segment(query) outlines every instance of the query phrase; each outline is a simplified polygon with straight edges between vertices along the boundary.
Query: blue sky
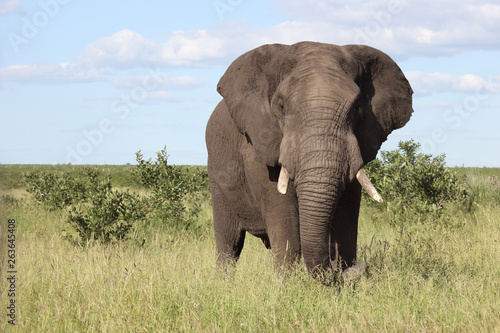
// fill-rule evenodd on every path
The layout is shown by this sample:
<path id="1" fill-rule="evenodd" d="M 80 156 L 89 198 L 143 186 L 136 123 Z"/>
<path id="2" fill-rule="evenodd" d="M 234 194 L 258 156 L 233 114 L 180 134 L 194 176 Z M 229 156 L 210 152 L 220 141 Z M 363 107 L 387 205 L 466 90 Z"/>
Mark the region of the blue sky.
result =
<path id="1" fill-rule="evenodd" d="M 205 125 L 212 111 L 221 98 L 216 91 L 217 82 L 231 62 L 242 53 L 266 43 L 292 43 L 309 40 L 341 45 L 363 43 L 380 49 L 390 55 L 402 68 L 414 89 L 414 114 L 407 126 L 393 133 L 381 149 L 393 150 L 399 141 L 413 138 L 422 143 L 424 152 L 434 154 L 446 153 L 448 165 L 500 167 L 500 33 L 500 3 L 490 0 L 425 0 L 421 1 L 403 0 L 301 0 L 282 1 L 276 0 L 133 1 L 25 0 L 0 0 L 0 164 L 27 163 L 122 164 L 135 162 L 135 152 L 141 150 L 146 157 L 155 157 L 155 152 L 166 146 L 172 164 L 206 164 Z"/>

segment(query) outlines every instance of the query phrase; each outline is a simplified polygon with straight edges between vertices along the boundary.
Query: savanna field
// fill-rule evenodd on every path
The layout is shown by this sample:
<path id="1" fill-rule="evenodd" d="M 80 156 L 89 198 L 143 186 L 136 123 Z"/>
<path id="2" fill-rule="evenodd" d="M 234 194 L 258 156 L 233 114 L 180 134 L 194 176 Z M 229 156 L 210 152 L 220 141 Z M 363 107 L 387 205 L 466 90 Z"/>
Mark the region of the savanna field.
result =
<path id="1" fill-rule="evenodd" d="M 382 206 L 363 196 L 359 223 L 358 260 L 369 263 L 369 274 L 354 281 L 341 281 L 326 286 L 310 277 L 302 264 L 286 275 L 275 271 L 272 255 L 257 238 L 247 235 L 242 255 L 235 269 L 222 276 L 216 268 L 211 206 L 205 167 L 181 167 L 168 165 L 166 151 L 159 152 L 156 160 L 146 160 L 138 153 L 136 165 L 112 166 L 30 165 L 0 165 L 0 273 L 1 331 L 28 332 L 379 332 L 500 332 L 500 168 L 444 168 L 444 157 L 435 158 L 418 153 L 418 146 L 409 142 L 400 144 L 399 151 L 385 153 L 366 170 L 384 198 Z M 15 273 L 14 294 L 8 276 L 8 249 L 13 243 L 15 248 Z M 8 219 L 15 219 L 15 243 L 9 240 Z M 12 298 L 15 302 L 15 325 L 10 324 L 9 307 Z"/>

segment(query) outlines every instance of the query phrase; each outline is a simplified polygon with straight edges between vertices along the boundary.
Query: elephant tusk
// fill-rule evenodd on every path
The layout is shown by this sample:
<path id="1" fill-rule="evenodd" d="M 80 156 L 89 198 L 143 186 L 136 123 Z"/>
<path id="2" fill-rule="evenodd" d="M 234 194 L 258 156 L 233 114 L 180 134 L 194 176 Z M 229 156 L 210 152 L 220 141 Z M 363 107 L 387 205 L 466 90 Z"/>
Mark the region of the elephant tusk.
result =
<path id="1" fill-rule="evenodd" d="M 286 194 L 289 180 L 289 174 L 285 167 L 282 166 L 280 172 L 278 180 L 277 190 L 278 188 L 279 193 L 284 194 Z"/>
<path id="2" fill-rule="evenodd" d="M 381 196 L 375 188 L 364 171 L 363 169 L 360 169 L 357 174 L 356 177 L 359 182 L 361 185 L 370 196 L 371 197 L 376 201 L 380 203 L 384 202 Z"/>

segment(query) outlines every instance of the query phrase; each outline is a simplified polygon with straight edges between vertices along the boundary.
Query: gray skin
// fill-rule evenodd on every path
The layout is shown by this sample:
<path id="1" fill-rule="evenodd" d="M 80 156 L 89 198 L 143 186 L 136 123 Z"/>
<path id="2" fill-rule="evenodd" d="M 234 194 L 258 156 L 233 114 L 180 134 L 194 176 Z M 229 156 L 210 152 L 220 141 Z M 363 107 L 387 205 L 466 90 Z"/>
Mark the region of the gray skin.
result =
<path id="1" fill-rule="evenodd" d="M 412 89 L 399 67 L 389 56 L 376 49 L 359 45 L 340 46 L 309 42 L 302 42 L 292 45 L 265 45 L 244 54 L 232 63 L 219 82 L 218 91 L 223 97 L 211 116 L 206 129 L 206 140 L 208 152 L 208 169 L 212 198 L 217 260 L 222 267 L 239 259 L 247 232 L 262 239 L 267 248 L 272 248 L 278 266 L 290 264 L 302 256 L 309 271 L 315 276 L 341 266 L 344 270 L 355 264 L 361 187 L 355 176 L 364 165 L 375 158 L 381 145 L 392 131 L 405 125 L 412 114 Z M 285 167 L 291 175 L 286 194 L 278 193 L 277 182 L 281 167 Z"/>

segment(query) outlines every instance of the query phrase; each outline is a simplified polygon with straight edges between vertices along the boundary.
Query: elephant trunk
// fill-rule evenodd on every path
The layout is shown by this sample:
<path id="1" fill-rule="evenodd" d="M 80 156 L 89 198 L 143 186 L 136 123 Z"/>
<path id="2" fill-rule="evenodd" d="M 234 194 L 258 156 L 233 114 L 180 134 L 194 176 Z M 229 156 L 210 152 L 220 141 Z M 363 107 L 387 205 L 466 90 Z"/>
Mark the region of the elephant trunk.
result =
<path id="1" fill-rule="evenodd" d="M 302 156 L 302 160 L 308 161 L 301 166 L 295 181 L 299 203 L 300 229 L 301 248 L 307 268 L 314 276 L 332 268 L 330 259 L 335 258 L 336 254 L 331 252 L 336 250 L 329 244 L 335 209 L 349 179 L 349 171 L 346 167 L 347 152 L 339 146 L 338 140 L 323 138 L 324 147 L 331 148 L 308 152 Z M 323 145 L 315 145 L 320 148 Z"/>
<path id="2" fill-rule="evenodd" d="M 350 111 L 356 101 L 356 89 L 337 81 L 334 75 L 324 80 L 330 84 L 310 88 L 308 98 L 304 101 L 296 101 L 297 108 L 308 111 L 297 118 L 295 123 L 291 123 L 290 128 L 301 126 L 303 129 L 297 137 L 290 139 L 285 130 L 285 136 L 282 142 L 281 152 L 285 152 L 285 156 L 280 156 L 282 170 L 278 184 L 278 191 L 285 194 L 288 177 L 293 178 L 299 205 L 301 251 L 308 269 L 314 276 L 332 268 L 332 262 L 337 256 L 333 235 L 333 221 L 338 203 L 347 185 L 356 179 L 363 179 L 364 172 L 358 173 L 363 165 L 359 144 L 352 128 L 353 122 Z M 324 87 L 334 87 L 339 97 L 344 95 L 344 99 L 334 98 L 328 98 L 330 90 L 324 90 Z"/>

